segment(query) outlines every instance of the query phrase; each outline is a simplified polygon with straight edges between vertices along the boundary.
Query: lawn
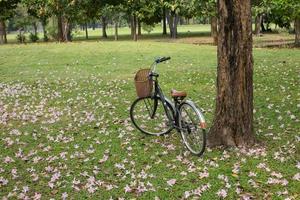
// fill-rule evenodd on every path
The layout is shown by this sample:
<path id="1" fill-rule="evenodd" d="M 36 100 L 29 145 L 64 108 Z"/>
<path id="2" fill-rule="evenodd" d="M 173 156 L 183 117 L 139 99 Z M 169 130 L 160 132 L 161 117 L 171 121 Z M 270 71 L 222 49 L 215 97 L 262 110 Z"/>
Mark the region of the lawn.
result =
<path id="1" fill-rule="evenodd" d="M 148 137 L 135 130 L 129 119 L 129 107 L 136 97 L 133 82 L 134 73 L 141 67 L 147 67 L 155 57 L 167 55 L 173 57 L 169 62 L 159 65 L 160 81 L 167 95 L 172 87 L 186 90 L 190 98 L 206 111 L 205 115 L 210 125 L 213 116 L 215 93 L 216 65 L 216 47 L 185 44 L 141 41 L 137 42 L 118 42 L 100 41 L 60 44 L 51 43 L 47 44 L 7 45 L 0 47 L 0 125 L 1 130 L 0 151 L 0 196 L 12 199 L 29 197 L 33 199 L 84 199 L 88 198 L 97 199 L 174 199 L 189 198 L 216 199 L 220 198 L 233 199 L 252 197 L 256 199 L 299 199 L 300 183 L 300 64 L 299 49 L 254 49 L 255 73 L 254 77 L 255 113 L 255 132 L 259 145 L 247 150 L 229 149 L 207 149 L 203 157 L 198 158 L 189 154 L 182 144 L 179 135 L 174 131 L 164 137 Z"/>
<path id="2" fill-rule="evenodd" d="M 169 35 L 162 35 L 162 29 L 161 25 L 156 25 L 150 33 L 149 33 L 142 29 L 142 35 L 138 36 L 138 40 L 149 41 L 172 42 L 178 43 L 197 44 L 213 44 L 213 39 L 210 35 L 211 27 L 210 29 L 210 24 L 192 24 L 188 25 L 178 25 L 178 39 L 174 40 L 170 39 Z M 295 34 L 289 34 L 286 29 L 281 29 L 272 25 L 274 32 L 272 33 L 265 33 L 259 36 L 254 36 L 253 38 L 255 47 L 261 47 L 288 46 L 294 43 L 295 38 Z M 102 28 L 97 28 L 94 30 L 90 28 L 88 31 L 89 39 L 87 40 L 85 36 L 85 31 L 78 29 L 80 28 L 73 29 L 72 35 L 73 37 L 73 41 L 114 41 L 114 35 L 115 31 L 113 25 L 109 25 L 107 28 L 107 32 L 108 38 L 102 38 Z M 120 27 L 118 30 L 119 37 L 119 41 L 131 41 L 132 39 L 130 35 L 130 27 Z M 8 34 L 8 43 L 17 43 L 16 37 L 18 33 L 14 32 Z M 30 43 L 29 36 L 29 32 L 25 33 L 27 43 Z M 39 42 L 43 42 L 42 41 L 43 36 L 41 32 L 38 35 L 40 39 Z"/>

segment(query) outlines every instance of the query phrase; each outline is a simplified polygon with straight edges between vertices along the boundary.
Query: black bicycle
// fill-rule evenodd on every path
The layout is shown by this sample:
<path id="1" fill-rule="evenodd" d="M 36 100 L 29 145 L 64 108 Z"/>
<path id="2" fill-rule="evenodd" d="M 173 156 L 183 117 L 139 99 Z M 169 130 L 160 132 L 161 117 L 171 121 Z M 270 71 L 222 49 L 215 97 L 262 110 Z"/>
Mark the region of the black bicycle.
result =
<path id="1" fill-rule="evenodd" d="M 200 109 L 198 109 L 194 102 L 190 100 L 184 100 L 188 93 L 181 91 L 171 90 L 172 102 L 167 98 L 164 95 L 159 85 L 158 80 L 159 74 L 155 72 L 157 64 L 169 60 L 171 57 L 161 57 L 163 58 L 156 59 L 149 69 L 143 69 L 138 71 L 135 77 L 135 81 L 138 97 L 131 106 L 130 111 L 130 117 L 135 127 L 143 133 L 151 135 L 161 135 L 169 133 L 171 130 L 176 129 L 181 134 L 183 142 L 190 152 L 196 155 L 202 155 L 205 149 L 206 141 L 206 123 L 203 115 Z"/>

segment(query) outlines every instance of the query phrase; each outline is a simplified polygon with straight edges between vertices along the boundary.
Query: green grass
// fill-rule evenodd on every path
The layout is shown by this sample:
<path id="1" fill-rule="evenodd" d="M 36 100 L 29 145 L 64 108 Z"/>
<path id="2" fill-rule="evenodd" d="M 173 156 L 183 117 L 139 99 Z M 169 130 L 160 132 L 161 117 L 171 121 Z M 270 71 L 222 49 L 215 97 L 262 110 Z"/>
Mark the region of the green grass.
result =
<path id="1" fill-rule="evenodd" d="M 237 199 L 241 196 L 251 195 L 256 199 L 283 199 L 288 197 L 298 199 L 300 188 L 299 180 L 292 178 L 299 172 L 300 152 L 299 138 L 300 132 L 300 99 L 299 84 L 300 64 L 299 49 L 254 49 L 255 73 L 254 77 L 255 113 L 255 132 L 260 144 L 251 151 L 242 152 L 235 149 L 208 149 L 201 158 L 190 155 L 183 146 L 177 133 L 173 132 L 165 137 L 147 137 L 133 128 L 129 118 L 129 107 L 136 97 L 133 82 L 134 73 L 140 68 L 147 67 L 155 57 L 167 55 L 172 57 L 170 62 L 159 65 L 160 81 L 164 91 L 168 95 L 170 88 L 184 89 L 199 106 L 206 110 L 205 114 L 210 124 L 213 116 L 215 93 L 216 65 L 216 48 L 212 46 L 200 46 L 187 44 L 142 42 L 99 42 L 56 44 L 5 45 L 0 48 L 0 126 L 1 132 L 0 149 L 0 197 L 10 195 L 12 199 L 30 197 L 41 193 L 43 199 L 55 198 L 60 199 L 64 193 L 68 193 L 68 198 L 79 199 L 91 198 L 96 199 L 105 199 L 123 197 L 127 199 L 179 199 L 190 192 L 207 184 L 211 186 L 200 195 L 204 199 L 218 199 L 217 193 L 221 188 L 227 191 L 227 199 Z M 288 185 L 270 184 L 271 178 L 288 181 Z M 166 183 L 173 178 L 176 182 L 172 187 Z M 125 192 L 126 185 L 132 188 L 132 192 Z M 209 172 L 209 177 L 202 177 L 204 172 Z M 274 172 L 281 173 L 282 177 L 277 178 Z M 232 172 L 235 166 L 239 168 L 239 172 Z M 248 172 L 252 172 L 257 175 L 251 178 Z M 101 160 L 104 155 L 108 156 L 107 161 Z M 285 194 L 278 195 L 279 191 Z"/>
<path id="2" fill-rule="evenodd" d="M 149 41 L 175 42 L 193 44 L 213 44 L 213 39 L 210 35 L 210 24 L 191 24 L 189 25 L 178 25 L 178 36 L 177 40 L 170 39 L 169 35 L 162 35 L 162 29 L 161 25 L 156 25 L 150 34 L 142 29 L 142 35 L 138 36 L 138 40 Z M 294 43 L 295 38 L 294 34 L 290 34 L 284 29 L 279 28 L 274 26 L 271 28 L 276 31 L 273 33 L 266 33 L 258 37 L 254 35 L 254 46 L 259 47 L 272 46 L 288 46 Z M 73 41 L 114 41 L 114 28 L 111 24 L 107 28 L 107 32 L 108 38 L 102 38 L 102 28 L 97 28 L 94 30 L 90 28 L 88 31 L 89 38 L 87 40 L 85 36 L 85 31 L 83 31 L 78 28 L 73 30 L 72 34 L 73 36 Z M 119 41 L 131 41 L 132 39 L 130 35 L 130 27 L 122 27 L 118 29 Z M 7 35 L 8 39 L 8 43 L 17 43 L 16 37 L 18 33 L 11 33 Z M 25 33 L 27 43 L 30 43 L 29 37 L 29 33 Z M 42 42 L 43 34 L 39 33 L 40 40 L 37 42 Z"/>

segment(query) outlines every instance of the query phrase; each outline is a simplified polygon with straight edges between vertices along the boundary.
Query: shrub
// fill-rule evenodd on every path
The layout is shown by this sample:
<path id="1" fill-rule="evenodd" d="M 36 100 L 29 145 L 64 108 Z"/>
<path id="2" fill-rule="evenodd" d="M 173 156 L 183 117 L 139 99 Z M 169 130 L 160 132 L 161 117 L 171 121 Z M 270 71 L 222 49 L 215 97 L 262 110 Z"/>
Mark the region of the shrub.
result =
<path id="1" fill-rule="evenodd" d="M 147 32 L 149 35 L 152 30 L 153 32 L 153 30 L 155 26 L 156 25 L 152 25 L 142 24 L 142 26 L 143 30 Z"/>
<path id="2" fill-rule="evenodd" d="M 37 42 L 39 39 L 40 38 L 36 35 L 32 33 L 30 33 L 29 37 L 31 42 Z"/>
<path id="3" fill-rule="evenodd" d="M 26 39 L 26 36 L 23 34 L 18 34 L 16 38 L 19 43 L 25 43 Z"/>

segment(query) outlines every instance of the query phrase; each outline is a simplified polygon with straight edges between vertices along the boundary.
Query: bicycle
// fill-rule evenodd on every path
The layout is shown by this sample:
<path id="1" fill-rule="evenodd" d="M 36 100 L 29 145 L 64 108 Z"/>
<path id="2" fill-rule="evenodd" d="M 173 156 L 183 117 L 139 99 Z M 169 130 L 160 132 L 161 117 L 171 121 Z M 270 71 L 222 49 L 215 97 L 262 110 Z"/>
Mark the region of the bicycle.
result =
<path id="1" fill-rule="evenodd" d="M 158 80 L 159 75 L 156 71 L 157 64 L 161 63 L 170 59 L 170 57 L 163 57 L 155 60 L 149 69 L 143 69 L 138 71 L 135 77 L 136 89 L 138 97 L 132 104 L 130 110 L 130 117 L 132 122 L 137 129 L 142 132 L 149 135 L 163 135 L 168 133 L 175 128 L 179 134 L 180 133 L 184 144 L 191 153 L 199 156 L 202 155 L 205 149 L 206 141 L 206 124 L 203 113 L 198 109 L 193 101 L 189 100 L 184 100 L 188 93 L 181 91 L 171 90 L 171 95 L 173 99 L 173 102 L 166 98 L 159 85 Z M 152 89 L 154 84 L 154 90 Z"/>

